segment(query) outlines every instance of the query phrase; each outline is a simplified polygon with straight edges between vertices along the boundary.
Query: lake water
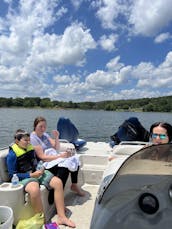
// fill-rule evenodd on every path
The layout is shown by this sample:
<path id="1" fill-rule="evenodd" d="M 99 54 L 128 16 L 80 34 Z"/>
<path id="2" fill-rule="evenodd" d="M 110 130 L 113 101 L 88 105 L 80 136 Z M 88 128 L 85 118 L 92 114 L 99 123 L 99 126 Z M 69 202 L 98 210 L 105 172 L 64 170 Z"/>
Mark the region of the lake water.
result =
<path id="1" fill-rule="evenodd" d="M 47 132 L 51 133 L 51 130 L 56 129 L 57 122 L 60 117 L 66 117 L 70 119 L 75 125 L 79 129 L 80 137 L 88 141 L 104 141 L 109 142 L 110 136 L 116 132 L 119 126 L 125 120 L 132 116 L 137 117 L 145 128 L 149 130 L 151 124 L 157 121 L 164 121 L 168 122 L 172 124 L 172 113 L 158 113 L 136 112 L 120 112 L 108 111 L 80 110 L 72 110 L 38 109 L 28 109 L 20 108 L 16 109 L 6 108 L 0 108 L 0 148 L 9 145 L 13 140 L 13 136 L 15 131 L 19 128 L 25 129 L 29 132 L 33 130 L 33 123 L 34 119 L 38 116 L 42 116 L 46 118 L 47 122 Z"/>

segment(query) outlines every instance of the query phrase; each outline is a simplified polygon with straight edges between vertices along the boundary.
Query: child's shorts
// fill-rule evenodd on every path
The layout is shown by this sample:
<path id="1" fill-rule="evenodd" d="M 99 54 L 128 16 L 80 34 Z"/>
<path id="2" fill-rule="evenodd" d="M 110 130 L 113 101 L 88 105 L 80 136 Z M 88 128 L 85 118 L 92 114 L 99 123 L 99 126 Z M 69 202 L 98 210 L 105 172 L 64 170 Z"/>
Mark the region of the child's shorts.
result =
<path id="1" fill-rule="evenodd" d="M 49 186 L 51 185 L 49 184 L 51 180 L 54 176 L 50 171 L 46 170 L 45 170 L 43 174 L 43 175 L 38 178 L 28 178 L 24 179 L 21 181 L 19 182 L 24 185 L 25 188 L 27 184 L 31 182 L 36 182 L 40 184 L 40 185 L 44 185 L 48 190 L 53 189 Z"/>

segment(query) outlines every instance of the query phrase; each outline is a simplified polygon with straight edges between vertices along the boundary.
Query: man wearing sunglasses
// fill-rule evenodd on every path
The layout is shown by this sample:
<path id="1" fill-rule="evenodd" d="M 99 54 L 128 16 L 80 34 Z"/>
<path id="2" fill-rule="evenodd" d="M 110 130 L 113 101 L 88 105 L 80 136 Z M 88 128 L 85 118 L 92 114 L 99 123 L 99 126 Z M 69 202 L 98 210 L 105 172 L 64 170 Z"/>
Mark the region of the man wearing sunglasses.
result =
<path id="1" fill-rule="evenodd" d="M 150 128 L 150 134 L 151 140 L 153 144 L 161 144 L 170 143 L 172 140 L 172 127 L 169 123 L 161 122 L 157 122 L 153 124 L 152 125 Z"/>

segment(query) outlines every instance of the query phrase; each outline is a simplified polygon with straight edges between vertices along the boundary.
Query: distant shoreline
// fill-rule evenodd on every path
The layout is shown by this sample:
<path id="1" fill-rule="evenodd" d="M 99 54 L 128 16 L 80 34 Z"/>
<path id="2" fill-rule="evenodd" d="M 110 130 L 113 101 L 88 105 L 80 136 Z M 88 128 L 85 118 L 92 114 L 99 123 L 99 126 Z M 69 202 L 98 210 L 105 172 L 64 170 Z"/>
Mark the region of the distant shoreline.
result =
<path id="1" fill-rule="evenodd" d="M 100 110 L 111 111 L 122 112 L 120 111 L 127 112 L 172 112 L 172 96 L 163 96 L 165 97 L 152 98 L 148 98 L 121 100 L 113 100 L 94 102 L 71 102 L 73 101 L 65 102 L 56 100 L 52 101 L 48 98 L 33 97 L 17 98 L 8 98 L 0 97 L 0 108 L 21 108 L 44 109 L 53 109 L 60 110 L 64 109 L 69 110 L 67 109 L 92 110 Z"/>

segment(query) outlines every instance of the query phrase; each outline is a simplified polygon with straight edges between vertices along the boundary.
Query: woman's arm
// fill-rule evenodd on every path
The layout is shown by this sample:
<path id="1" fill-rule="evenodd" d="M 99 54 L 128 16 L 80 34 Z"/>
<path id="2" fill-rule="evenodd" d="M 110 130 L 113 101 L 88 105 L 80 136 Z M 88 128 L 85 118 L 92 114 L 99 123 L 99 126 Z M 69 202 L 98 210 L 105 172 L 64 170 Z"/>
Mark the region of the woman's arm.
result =
<path id="1" fill-rule="evenodd" d="M 67 152 L 61 153 L 62 154 L 52 155 L 46 155 L 43 151 L 42 147 L 39 145 L 35 146 L 33 146 L 37 156 L 39 159 L 45 162 L 48 162 L 54 160 L 58 158 L 64 158 L 69 157 Z"/>
<path id="2" fill-rule="evenodd" d="M 54 139 L 50 137 L 49 140 L 51 144 L 54 149 L 59 150 L 60 148 L 59 136 L 59 132 L 57 130 L 53 130 L 52 133 L 54 137 Z"/>

